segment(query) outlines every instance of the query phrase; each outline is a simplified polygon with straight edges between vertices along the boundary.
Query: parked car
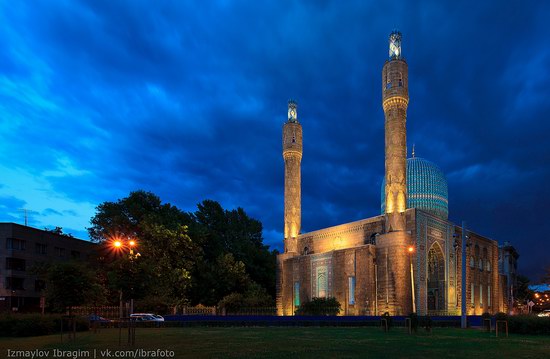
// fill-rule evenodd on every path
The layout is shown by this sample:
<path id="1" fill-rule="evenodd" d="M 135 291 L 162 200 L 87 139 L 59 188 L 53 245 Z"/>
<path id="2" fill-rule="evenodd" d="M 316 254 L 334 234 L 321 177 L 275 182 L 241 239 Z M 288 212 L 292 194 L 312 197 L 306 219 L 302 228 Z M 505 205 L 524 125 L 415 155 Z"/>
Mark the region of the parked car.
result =
<path id="1" fill-rule="evenodd" d="M 546 310 L 545 310 L 539 313 L 538 316 L 539 317 L 550 317 L 550 309 Z"/>
<path id="2" fill-rule="evenodd" d="M 130 318 L 137 320 L 136 321 L 144 322 L 148 321 L 151 322 L 162 322 L 165 320 L 162 316 L 150 313 L 134 313 L 130 315 Z"/>
<path id="3" fill-rule="evenodd" d="M 102 317 L 96 314 L 90 314 L 87 318 L 90 322 L 107 323 L 111 323 L 112 321 L 112 320 Z"/>

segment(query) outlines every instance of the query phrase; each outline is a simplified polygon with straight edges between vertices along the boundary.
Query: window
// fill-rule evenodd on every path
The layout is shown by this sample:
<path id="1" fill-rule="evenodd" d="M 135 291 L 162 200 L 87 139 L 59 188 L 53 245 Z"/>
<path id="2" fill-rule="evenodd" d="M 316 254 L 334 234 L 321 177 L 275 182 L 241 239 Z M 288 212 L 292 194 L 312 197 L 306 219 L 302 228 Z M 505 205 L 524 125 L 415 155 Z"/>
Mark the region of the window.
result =
<path id="1" fill-rule="evenodd" d="M 487 292 L 487 297 L 488 295 L 487 301 L 488 307 L 491 307 L 491 285 L 488 285 Z"/>
<path id="2" fill-rule="evenodd" d="M 37 254 L 40 254 L 44 255 L 46 254 L 46 250 L 47 246 L 46 244 L 38 243 L 36 243 L 35 246 L 35 250 Z"/>
<path id="3" fill-rule="evenodd" d="M 36 292 L 40 292 L 45 289 L 45 282 L 42 280 L 35 280 L 35 290 Z"/>
<path id="4" fill-rule="evenodd" d="M 471 283 L 471 306 L 474 306 L 475 302 L 474 294 L 474 290 L 475 288 L 474 283 Z"/>
<path id="5" fill-rule="evenodd" d="M 349 298 L 348 302 L 350 305 L 354 305 L 355 303 L 355 287 L 356 281 L 355 283 L 355 278 L 354 276 L 348 278 L 348 298 Z"/>
<path id="6" fill-rule="evenodd" d="M 483 305 L 483 286 L 484 285 L 480 284 L 479 289 L 480 290 L 479 295 L 479 304 L 481 308 Z"/>
<path id="7" fill-rule="evenodd" d="M 64 257 L 65 253 L 65 249 L 63 248 L 58 247 L 54 247 L 54 251 L 56 256 L 60 257 Z"/>
<path id="8" fill-rule="evenodd" d="M 475 261 L 473 256 L 470 257 L 470 262 L 469 264 L 471 268 L 474 268 L 475 266 Z"/>
<path id="9" fill-rule="evenodd" d="M 8 238 L 6 242 L 6 249 L 11 250 L 25 250 L 26 246 L 26 242 L 23 240 L 21 240 L 13 238 Z"/>
<path id="10" fill-rule="evenodd" d="M 483 270 L 483 261 L 480 257 L 478 260 L 478 266 L 479 270 Z"/>
<path id="11" fill-rule="evenodd" d="M 491 270 L 491 263 L 488 259 L 485 263 L 487 273 L 488 272 L 492 271 Z"/>
<path id="12" fill-rule="evenodd" d="M 78 251 L 73 251 L 75 250 L 71 251 L 71 257 L 74 259 L 79 259 L 80 257 L 80 252 Z"/>
<path id="13" fill-rule="evenodd" d="M 24 290 L 24 278 L 8 277 L 6 278 L 5 287 L 6 289 L 17 290 Z"/>
<path id="14" fill-rule="evenodd" d="M 24 259 L 14 258 L 6 258 L 6 269 L 9 270 L 25 271 L 26 269 L 25 261 Z"/>
<path id="15" fill-rule="evenodd" d="M 299 282 L 295 282 L 294 285 L 294 305 L 295 307 L 299 307 L 300 305 L 300 284 Z"/>

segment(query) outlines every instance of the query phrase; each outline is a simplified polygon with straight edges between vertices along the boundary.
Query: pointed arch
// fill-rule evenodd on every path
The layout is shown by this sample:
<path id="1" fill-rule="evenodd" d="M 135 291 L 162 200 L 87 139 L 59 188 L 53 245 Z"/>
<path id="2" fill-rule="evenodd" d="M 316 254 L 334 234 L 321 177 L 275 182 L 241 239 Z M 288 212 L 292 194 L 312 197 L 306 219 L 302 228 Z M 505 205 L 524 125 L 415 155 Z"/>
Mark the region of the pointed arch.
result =
<path id="1" fill-rule="evenodd" d="M 427 260 L 427 274 L 426 281 L 428 293 L 427 300 L 428 301 L 427 305 L 428 311 L 441 311 L 446 309 L 445 302 L 446 304 L 446 287 L 445 258 L 444 253 L 438 242 L 433 243 L 428 251 Z"/>

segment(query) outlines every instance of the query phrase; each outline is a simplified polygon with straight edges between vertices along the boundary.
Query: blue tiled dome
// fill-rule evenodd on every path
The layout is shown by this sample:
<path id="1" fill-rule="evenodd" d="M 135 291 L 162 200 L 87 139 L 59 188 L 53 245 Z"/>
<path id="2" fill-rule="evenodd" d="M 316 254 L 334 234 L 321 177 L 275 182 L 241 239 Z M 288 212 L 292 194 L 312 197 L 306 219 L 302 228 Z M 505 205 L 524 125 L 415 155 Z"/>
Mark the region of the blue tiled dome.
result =
<path id="1" fill-rule="evenodd" d="M 425 159 L 417 157 L 407 159 L 407 208 L 417 208 L 437 216 L 444 219 L 448 219 L 448 187 L 446 177 L 437 165 Z M 385 177 L 381 188 L 381 212 L 384 213 L 385 209 Z"/>

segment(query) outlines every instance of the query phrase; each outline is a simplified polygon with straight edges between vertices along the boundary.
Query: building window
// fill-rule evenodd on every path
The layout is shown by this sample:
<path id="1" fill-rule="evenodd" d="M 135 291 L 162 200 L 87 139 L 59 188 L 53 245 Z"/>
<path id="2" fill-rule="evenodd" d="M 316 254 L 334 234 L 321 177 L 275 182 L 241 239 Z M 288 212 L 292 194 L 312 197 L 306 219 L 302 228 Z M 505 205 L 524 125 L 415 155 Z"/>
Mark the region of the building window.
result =
<path id="1" fill-rule="evenodd" d="M 486 271 L 489 272 L 491 271 L 491 263 L 488 259 L 485 263 L 486 263 Z"/>
<path id="2" fill-rule="evenodd" d="M 474 293 L 475 288 L 474 283 L 471 283 L 471 306 L 474 306 L 475 302 Z"/>
<path id="3" fill-rule="evenodd" d="M 473 256 L 470 257 L 470 262 L 469 264 L 471 268 L 475 268 L 475 261 Z"/>
<path id="4" fill-rule="evenodd" d="M 45 281 L 43 280 L 35 280 L 35 290 L 36 292 L 40 292 L 45 289 Z"/>
<path id="5" fill-rule="evenodd" d="M 25 271 L 26 269 L 26 264 L 24 259 L 14 258 L 6 258 L 6 269 L 9 270 Z"/>
<path id="6" fill-rule="evenodd" d="M 35 246 L 35 250 L 37 254 L 40 254 L 44 255 L 46 254 L 46 250 L 47 246 L 46 244 L 38 243 L 36 243 Z"/>
<path id="7" fill-rule="evenodd" d="M 295 282 L 294 285 L 294 305 L 295 307 L 299 307 L 300 305 L 300 284 L 299 282 Z"/>
<path id="8" fill-rule="evenodd" d="M 478 260 L 478 266 L 479 270 L 481 270 L 482 272 L 483 268 L 483 261 L 480 257 Z"/>
<path id="9" fill-rule="evenodd" d="M 488 297 L 487 300 L 488 307 L 491 307 L 491 285 L 488 285 L 487 294 Z"/>
<path id="10" fill-rule="evenodd" d="M 17 290 L 24 290 L 24 279 L 22 278 L 10 277 L 6 277 L 5 287 L 6 289 Z"/>
<path id="11" fill-rule="evenodd" d="M 73 251 L 75 250 L 71 251 L 71 257 L 74 259 L 79 259 L 80 257 L 80 252 L 78 251 Z"/>
<path id="12" fill-rule="evenodd" d="M 13 238 L 8 238 L 6 242 L 6 249 L 11 250 L 22 250 L 22 251 L 26 249 L 26 242 L 23 240 L 21 240 Z"/>
<path id="13" fill-rule="evenodd" d="M 65 249 L 63 248 L 58 247 L 54 247 L 55 256 L 60 257 L 64 257 L 65 253 Z"/>
<path id="14" fill-rule="evenodd" d="M 355 290 L 356 280 L 354 276 L 348 278 L 348 295 L 349 301 L 347 302 L 351 305 L 354 305 L 355 303 Z"/>
<path id="15" fill-rule="evenodd" d="M 480 289 L 479 294 L 479 304 L 481 308 L 483 305 L 483 286 L 484 285 L 480 284 L 479 289 Z"/>

